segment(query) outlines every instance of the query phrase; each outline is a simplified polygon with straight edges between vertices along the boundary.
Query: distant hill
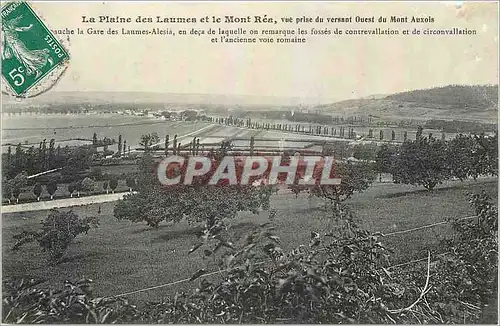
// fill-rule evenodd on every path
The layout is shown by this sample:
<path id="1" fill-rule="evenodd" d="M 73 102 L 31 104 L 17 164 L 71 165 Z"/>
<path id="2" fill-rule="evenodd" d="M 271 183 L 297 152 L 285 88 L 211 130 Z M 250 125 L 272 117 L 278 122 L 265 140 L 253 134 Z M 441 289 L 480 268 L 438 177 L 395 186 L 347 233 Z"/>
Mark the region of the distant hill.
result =
<path id="1" fill-rule="evenodd" d="M 394 94 L 378 94 L 356 99 L 352 99 L 326 104 L 318 105 L 316 100 L 311 98 L 263 96 L 205 94 L 189 94 L 138 92 L 50 92 L 28 100 L 17 101 L 4 96 L 2 105 L 4 109 L 20 110 L 24 107 L 32 105 L 37 106 L 49 106 L 53 105 L 90 107 L 94 106 L 120 104 L 124 103 L 141 106 L 152 104 L 159 106 L 201 107 L 205 109 L 217 109 L 221 107 L 235 109 L 246 109 L 262 111 L 275 110 L 287 110 L 307 104 L 308 109 L 324 114 L 335 115 L 370 115 L 389 119 L 452 120 L 475 121 L 493 123 L 497 121 L 498 107 L 498 85 L 451 85 L 429 89 L 408 91 Z"/>
<path id="2" fill-rule="evenodd" d="M 323 113 L 347 115 L 351 114 L 372 115 L 389 118 L 406 119 L 452 119 L 473 121 L 496 122 L 498 111 L 498 85 L 476 85 L 472 86 L 462 85 L 449 85 L 451 86 L 438 87 L 429 89 L 408 91 L 389 95 L 368 97 L 337 102 L 318 106 L 317 109 Z"/>
<path id="3" fill-rule="evenodd" d="M 498 85 L 489 85 L 485 86 L 479 85 L 472 86 L 456 85 L 449 85 L 449 86 L 420 90 L 416 90 L 394 94 L 385 97 L 386 100 L 394 100 L 404 102 L 418 103 L 422 105 L 429 104 L 434 105 L 453 106 L 459 108 L 464 108 L 485 109 L 496 106 L 498 102 Z"/>

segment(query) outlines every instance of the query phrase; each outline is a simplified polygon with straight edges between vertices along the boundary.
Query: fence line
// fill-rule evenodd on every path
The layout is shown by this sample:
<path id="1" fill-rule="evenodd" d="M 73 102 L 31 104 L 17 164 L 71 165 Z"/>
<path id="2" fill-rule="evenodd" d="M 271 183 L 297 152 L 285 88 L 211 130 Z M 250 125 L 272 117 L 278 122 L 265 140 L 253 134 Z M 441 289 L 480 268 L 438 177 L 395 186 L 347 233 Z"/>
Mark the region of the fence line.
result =
<path id="1" fill-rule="evenodd" d="M 118 294 L 113 296 L 106 297 L 106 299 L 117 297 L 121 297 L 144 292 L 157 289 L 171 286 L 183 283 L 188 282 L 192 279 L 190 278 L 183 279 L 166 283 L 155 286 Z M 381 232 L 381 236 L 385 237 L 390 236 L 413 232 L 419 230 L 433 227 L 453 222 L 454 221 L 443 221 L 436 223 L 430 224 L 406 230 L 398 231 L 385 234 Z M 423 261 L 428 259 L 427 257 L 420 259 L 414 260 L 390 266 L 385 268 L 386 270 L 404 266 L 409 265 Z M 233 270 L 235 268 L 228 268 L 226 269 L 208 272 L 201 275 L 198 277 L 204 277 L 219 274 Z M 468 217 L 463 217 L 456 220 L 455 221 L 458 221 L 475 218 L 478 216 L 466 216 Z M 269 262 L 272 260 L 268 260 L 255 263 L 258 266 Z M 450 253 L 451 252 L 447 252 L 436 255 L 436 257 L 440 257 Z"/>
<path id="2" fill-rule="evenodd" d="M 109 298 L 126 296 L 129 295 L 148 291 L 156 289 L 170 286 L 178 284 L 187 282 L 191 280 L 191 278 L 186 278 L 184 279 L 175 281 L 155 286 L 137 290 L 119 294 L 118 295 L 107 297 Z M 199 276 L 200 277 L 212 276 L 213 275 L 230 271 L 234 269 L 235 268 L 226 268 L 228 269 L 219 270 L 206 273 Z M 266 263 L 270 261 L 271 260 L 266 260 L 268 261 L 262 261 L 255 264 L 256 265 L 261 265 Z"/>
<path id="3" fill-rule="evenodd" d="M 451 222 L 453 221 L 441 221 L 443 222 L 439 222 L 422 226 L 406 230 L 397 231 L 384 234 L 383 232 L 382 235 L 384 237 L 390 236 L 407 233 L 423 229 L 430 228 L 440 225 L 446 224 Z M 466 216 L 468 217 L 463 217 L 456 220 L 457 221 L 458 221 L 475 218 L 478 216 Z"/>
<path id="4" fill-rule="evenodd" d="M 187 278 L 179 280 L 159 285 L 141 289 L 123 293 L 105 298 L 106 299 L 116 297 L 121 297 L 157 289 L 171 286 L 182 283 L 189 282 L 192 278 Z M 423 258 L 402 263 L 394 265 L 385 268 L 381 268 L 378 270 L 383 270 L 383 269 L 387 270 L 409 265 L 427 260 L 429 258 L 425 257 L 427 258 Z M 210 272 L 200 275 L 199 277 L 204 277 L 219 274 L 233 270 L 235 268 L 229 268 Z M 269 262 L 272 260 L 267 260 L 263 261 L 254 264 L 258 266 Z M 450 253 L 451 252 L 446 252 L 436 255 L 436 257 L 440 257 Z"/>
<path id="5" fill-rule="evenodd" d="M 394 265 L 390 266 L 384 269 L 387 269 L 385 270 L 391 269 L 408 265 L 419 262 L 428 260 L 428 258 L 427 257 L 419 259 L 415 260 L 414 260 L 407 262 Z M 452 252 L 445 252 L 440 254 L 439 254 L 434 257 L 440 257 L 450 253 Z"/>

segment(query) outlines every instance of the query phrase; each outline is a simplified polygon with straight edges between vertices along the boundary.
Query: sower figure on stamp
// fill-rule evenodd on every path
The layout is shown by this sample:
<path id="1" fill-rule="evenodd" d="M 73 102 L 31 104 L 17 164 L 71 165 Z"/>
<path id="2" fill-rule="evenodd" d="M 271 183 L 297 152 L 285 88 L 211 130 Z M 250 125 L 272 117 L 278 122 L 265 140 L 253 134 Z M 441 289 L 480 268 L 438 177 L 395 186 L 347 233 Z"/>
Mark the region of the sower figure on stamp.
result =
<path id="1" fill-rule="evenodd" d="M 34 26 L 31 24 L 26 27 L 17 26 L 22 16 L 19 16 L 6 22 L 2 26 L 2 35 L 1 39 L 2 51 L 2 60 L 11 59 L 13 55 L 21 62 L 26 69 L 26 73 L 31 76 L 34 72 L 37 78 L 41 73 L 41 69 L 48 63 L 53 66 L 53 61 L 50 55 L 49 49 L 33 50 L 28 49 L 24 43 L 18 38 L 18 32 L 25 32 L 30 30 Z"/>

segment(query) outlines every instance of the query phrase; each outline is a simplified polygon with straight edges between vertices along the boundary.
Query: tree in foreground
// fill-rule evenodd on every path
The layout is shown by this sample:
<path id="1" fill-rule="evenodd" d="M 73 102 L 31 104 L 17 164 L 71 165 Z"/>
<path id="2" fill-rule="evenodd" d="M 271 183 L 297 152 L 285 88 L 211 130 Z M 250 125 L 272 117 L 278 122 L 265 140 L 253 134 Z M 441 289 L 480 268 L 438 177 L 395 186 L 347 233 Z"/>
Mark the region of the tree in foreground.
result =
<path id="1" fill-rule="evenodd" d="M 61 176 L 65 179 L 73 181 L 81 178 L 82 173 L 90 168 L 94 154 L 96 153 L 96 149 L 91 146 L 80 146 L 75 148 L 70 151 L 69 156 L 66 163 L 61 171 Z"/>
<path id="2" fill-rule="evenodd" d="M 412 141 L 407 140 L 399 147 L 390 147 L 383 145 L 377 155 L 376 162 L 376 170 L 380 173 L 391 173 L 395 183 L 421 185 L 430 190 L 444 181 L 453 177 L 462 181 L 471 178 L 476 179 L 480 176 L 498 176 L 498 136 L 497 132 L 493 136 L 479 135 L 458 135 L 450 140 L 436 139 L 431 136 L 423 137 L 420 127 L 416 139 Z"/>
<path id="3" fill-rule="evenodd" d="M 498 134 L 496 131 L 494 135 L 489 137 L 483 134 L 473 136 L 476 142 L 475 150 L 475 171 L 480 175 L 487 175 L 498 176 Z"/>
<path id="4" fill-rule="evenodd" d="M 323 185 L 319 184 L 311 186 L 292 185 L 288 187 L 297 194 L 303 191 L 308 191 L 310 194 L 323 199 L 327 201 L 328 205 L 332 208 L 335 213 L 339 213 L 343 208 L 343 203 L 351 197 L 354 193 L 366 191 L 373 182 L 375 178 L 375 174 L 373 171 L 373 164 L 363 163 L 338 162 L 334 166 L 334 176 L 341 179 L 341 183 L 338 185 Z"/>
<path id="5" fill-rule="evenodd" d="M 158 144 L 160 140 L 159 135 L 155 132 L 151 133 L 145 134 L 141 136 L 141 140 L 139 144 L 143 148 L 145 152 L 150 151 L 152 145 Z"/>
<path id="6" fill-rule="evenodd" d="M 38 231 L 23 231 L 13 237 L 16 241 L 12 250 L 17 250 L 23 245 L 30 242 L 37 241 L 42 250 L 48 253 L 49 259 L 54 264 L 58 263 L 67 249 L 71 244 L 76 236 L 83 233 L 87 233 L 91 227 L 97 227 L 99 223 L 98 218 L 92 217 L 81 218 L 72 211 L 65 212 L 61 212 L 57 210 L 51 210 L 46 219 L 42 221 L 42 228 Z"/>
<path id="7" fill-rule="evenodd" d="M 130 192 L 132 192 L 132 191 L 136 186 L 136 181 L 134 177 L 127 177 L 126 180 L 126 185 L 129 189 Z"/>
<path id="8" fill-rule="evenodd" d="M 94 180 L 88 177 L 87 177 L 81 181 L 81 190 L 87 192 L 87 194 L 89 194 L 93 191 L 95 190 L 96 184 Z"/>
<path id="9" fill-rule="evenodd" d="M 382 173 L 392 173 L 393 169 L 393 166 L 397 151 L 394 147 L 387 144 L 383 144 L 378 151 L 375 157 L 375 170 L 379 175 L 379 181 L 382 182 Z"/>
<path id="10" fill-rule="evenodd" d="M 11 199 L 13 195 L 12 193 L 13 191 L 13 184 L 11 178 L 9 181 L 8 179 L 4 177 L 2 183 L 2 195 L 4 199 L 7 199 L 9 204 L 11 204 Z"/>
<path id="11" fill-rule="evenodd" d="M 113 194 L 118 185 L 118 180 L 115 176 L 111 176 L 109 182 L 109 187 L 111 190 Z"/>
<path id="12" fill-rule="evenodd" d="M 17 203 L 19 202 L 19 197 L 21 193 L 23 188 L 26 187 L 28 179 L 26 173 L 23 172 L 18 174 L 12 179 L 10 184 L 12 188 L 11 187 L 11 192 Z M 9 187 L 9 186 L 10 185 L 6 186 Z"/>
<path id="13" fill-rule="evenodd" d="M 106 192 L 107 195 L 109 192 L 109 181 L 104 181 L 102 185 L 102 187 Z"/>
<path id="14" fill-rule="evenodd" d="M 34 193 L 37 199 L 38 202 L 40 199 L 41 194 L 42 192 L 42 188 L 41 184 L 37 182 L 34 187 L 33 189 L 33 193 Z"/>
<path id="15" fill-rule="evenodd" d="M 195 179 L 193 183 L 189 185 L 180 184 L 172 186 L 164 186 L 158 181 L 152 157 L 146 153 L 142 159 L 139 167 L 140 171 L 137 181 L 137 193 L 129 194 L 117 203 L 114 210 L 114 215 L 119 219 L 129 220 L 133 222 L 145 222 L 152 227 L 158 227 L 162 221 L 173 222 L 178 222 L 184 218 L 190 223 L 205 223 L 209 225 L 215 225 L 216 221 L 235 217 L 238 212 L 246 211 L 256 213 L 261 209 L 267 209 L 272 189 L 268 186 L 238 185 L 219 184 L 215 185 L 209 185 L 210 173 Z M 223 154 L 216 152 L 212 158 L 213 167 L 218 163 Z M 223 145 L 222 152 L 228 149 Z"/>
<path id="16" fill-rule="evenodd" d="M 432 138 L 419 137 L 414 141 L 408 141 L 402 144 L 399 150 L 392 169 L 393 179 L 395 183 L 399 183 L 417 185 L 421 185 L 431 191 L 435 186 L 450 178 L 450 173 L 447 162 L 447 147 L 446 142 Z"/>
<path id="17" fill-rule="evenodd" d="M 377 154 L 379 149 L 378 150 L 378 145 L 374 143 L 371 143 L 367 144 L 358 144 L 354 146 L 353 151 L 353 157 L 359 160 L 367 161 L 371 161 L 375 160 Z M 383 146 L 388 146 L 384 144 Z"/>
<path id="18" fill-rule="evenodd" d="M 76 182 L 71 182 L 73 183 L 68 184 L 67 189 L 69 193 L 71 198 L 73 197 L 73 194 L 77 187 Z"/>
<path id="19" fill-rule="evenodd" d="M 14 187 L 12 191 L 12 194 L 13 196 L 16 200 L 16 204 L 19 203 L 19 197 L 21 193 L 21 189 L 17 187 Z"/>
<path id="20" fill-rule="evenodd" d="M 70 194 L 70 197 L 73 197 L 73 194 L 76 190 L 77 194 L 77 197 L 80 197 L 80 192 L 81 192 L 83 188 L 82 184 L 82 180 L 77 180 L 79 181 L 74 181 L 68 185 L 68 190 Z"/>
<path id="21" fill-rule="evenodd" d="M 450 170 L 451 175 L 456 178 L 463 181 L 471 177 L 475 179 L 479 176 L 479 171 L 475 168 L 476 164 L 476 161 L 474 153 L 476 150 L 475 141 L 472 136 L 460 134 L 449 141 L 447 150 L 448 156 L 447 164 Z"/>
<path id="22" fill-rule="evenodd" d="M 46 186 L 46 189 L 50 196 L 50 199 L 53 200 L 53 197 L 55 193 L 57 190 L 58 186 L 56 181 L 55 180 L 51 180 Z"/>
<path id="23" fill-rule="evenodd" d="M 491 137 L 485 136 L 484 134 L 478 135 L 463 135 L 461 134 L 447 142 L 447 158 L 448 167 L 452 176 L 462 181 L 469 178 L 477 179 L 480 175 L 489 175 L 493 176 L 498 175 L 498 134 Z"/>

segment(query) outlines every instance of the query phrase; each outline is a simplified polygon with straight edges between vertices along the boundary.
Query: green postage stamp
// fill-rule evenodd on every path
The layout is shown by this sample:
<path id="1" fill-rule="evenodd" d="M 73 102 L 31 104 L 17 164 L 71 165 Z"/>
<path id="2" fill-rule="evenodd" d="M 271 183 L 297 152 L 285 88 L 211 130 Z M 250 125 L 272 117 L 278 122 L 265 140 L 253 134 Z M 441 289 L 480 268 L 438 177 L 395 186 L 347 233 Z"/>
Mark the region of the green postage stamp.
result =
<path id="1" fill-rule="evenodd" d="M 68 53 L 32 9 L 26 2 L 9 2 L 1 8 L 2 28 L 1 44 L 2 46 L 2 75 L 5 82 L 10 88 L 13 93 L 18 96 L 25 96 L 26 92 L 38 84 L 50 73 L 69 59 Z"/>

